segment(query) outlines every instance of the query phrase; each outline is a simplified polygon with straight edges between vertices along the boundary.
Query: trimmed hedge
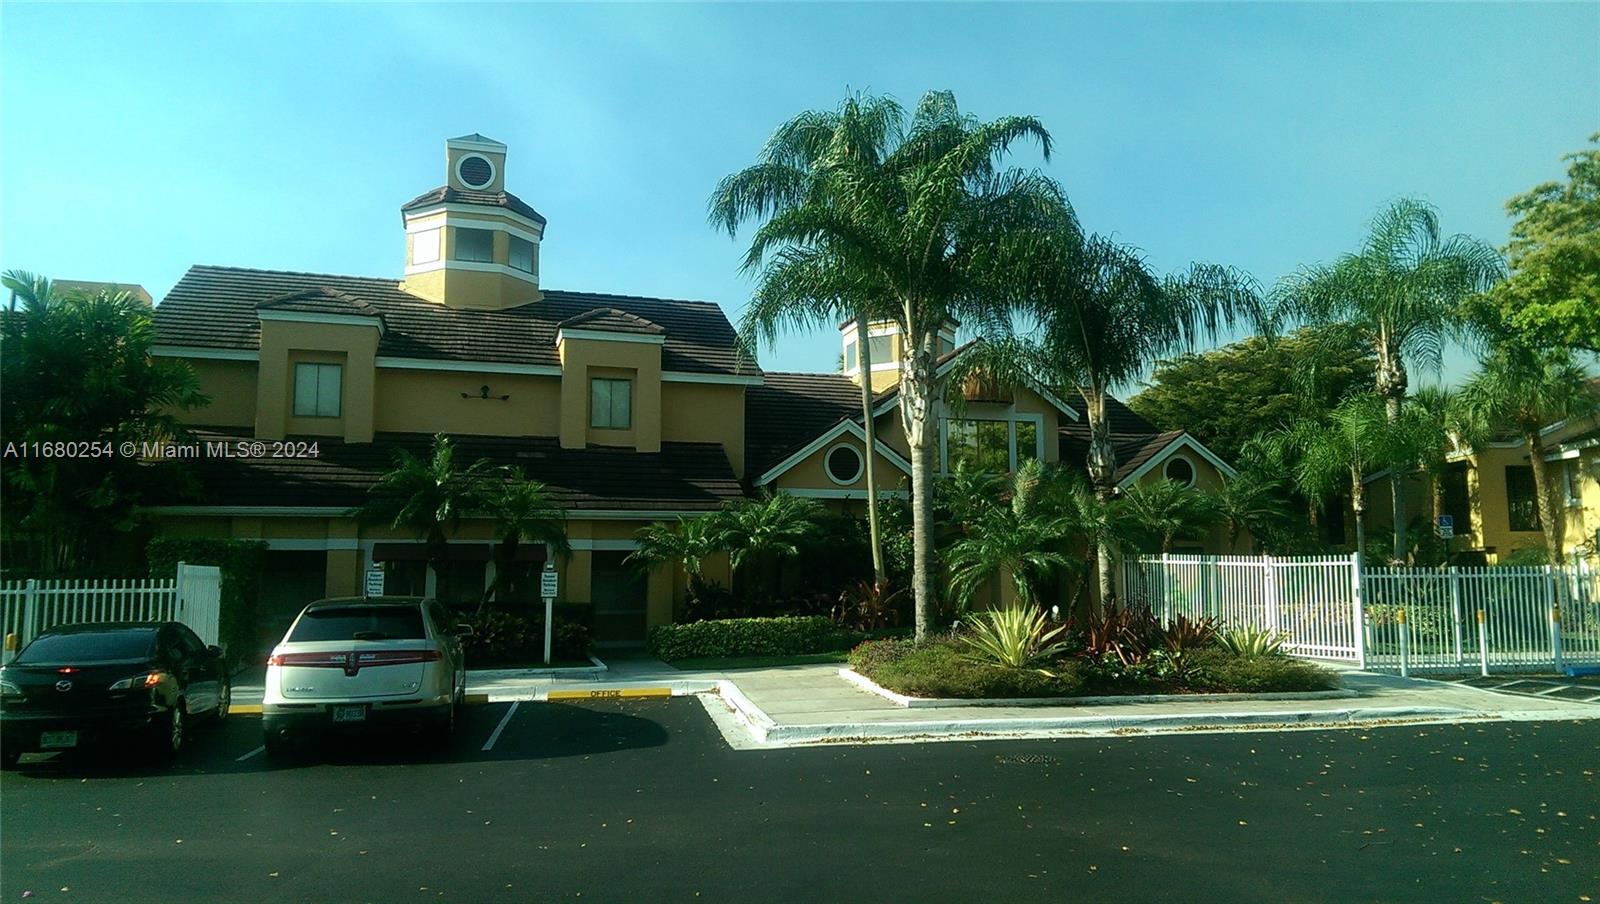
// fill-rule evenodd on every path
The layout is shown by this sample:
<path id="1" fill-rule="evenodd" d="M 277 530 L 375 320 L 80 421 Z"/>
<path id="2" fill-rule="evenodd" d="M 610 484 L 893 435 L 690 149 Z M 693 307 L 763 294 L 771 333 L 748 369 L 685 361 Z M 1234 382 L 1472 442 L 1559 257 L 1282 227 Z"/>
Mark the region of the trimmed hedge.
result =
<path id="1" fill-rule="evenodd" d="M 974 699 L 1066 697 L 1082 693 L 1083 684 L 1075 663 L 1069 660 L 1054 664 L 1047 675 L 1032 669 L 1016 669 L 974 662 L 966 657 L 957 643 L 949 640 L 936 640 L 918 644 L 911 640 L 893 639 L 866 642 L 853 649 L 849 658 L 852 669 L 891 691 L 915 697 Z"/>
<path id="2" fill-rule="evenodd" d="M 230 668 L 236 668 L 255 653 L 259 592 L 267 544 L 261 541 L 160 536 L 151 540 L 145 549 L 149 575 L 153 578 L 170 579 L 174 577 L 178 562 L 194 565 L 211 565 L 220 567 L 219 644 L 224 647 Z"/>
<path id="3" fill-rule="evenodd" d="M 1197 673 L 1195 688 L 1215 692 L 1296 692 L 1330 690 L 1339 687 L 1339 679 L 1333 671 L 1315 664 L 1281 655 L 1235 657 L 1217 648 L 1195 652 L 1193 665 Z"/>
<path id="4" fill-rule="evenodd" d="M 691 658 L 714 657 L 786 656 L 847 650 L 863 638 L 860 633 L 839 629 L 830 619 L 820 616 L 788 617 L 723 619 L 657 626 L 649 631 L 649 648 L 652 654 L 668 662 Z"/>

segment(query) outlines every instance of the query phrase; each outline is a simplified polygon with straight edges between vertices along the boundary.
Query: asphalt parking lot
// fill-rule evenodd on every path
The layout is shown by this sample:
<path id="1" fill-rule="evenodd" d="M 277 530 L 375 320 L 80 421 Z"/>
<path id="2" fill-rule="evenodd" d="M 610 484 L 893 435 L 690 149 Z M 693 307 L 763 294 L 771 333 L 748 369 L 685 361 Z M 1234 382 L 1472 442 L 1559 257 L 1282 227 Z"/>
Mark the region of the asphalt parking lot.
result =
<path id="1" fill-rule="evenodd" d="M 471 706 L 451 751 L 423 755 L 392 739 L 331 745 L 284 764 L 263 758 L 256 720 L 234 716 L 222 729 L 200 731 L 174 766 L 159 770 L 110 756 L 74 761 L 24 759 L 24 769 L 0 778 L 0 900 L 150 901 L 960 900 L 1395 901 L 1600 901 L 1600 727 L 1593 723 L 1483 723 L 1362 730 L 730 750 L 696 699 L 672 700 Z"/>

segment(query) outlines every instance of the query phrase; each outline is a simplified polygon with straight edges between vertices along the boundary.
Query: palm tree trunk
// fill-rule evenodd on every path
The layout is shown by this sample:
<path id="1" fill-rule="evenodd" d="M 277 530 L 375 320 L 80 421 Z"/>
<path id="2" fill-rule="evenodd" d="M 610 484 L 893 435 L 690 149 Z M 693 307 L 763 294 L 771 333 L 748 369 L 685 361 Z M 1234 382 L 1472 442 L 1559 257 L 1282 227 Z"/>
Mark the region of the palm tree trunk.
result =
<path id="1" fill-rule="evenodd" d="M 1535 486 L 1536 503 L 1541 525 L 1551 564 L 1560 566 L 1563 559 L 1564 525 L 1563 513 L 1555 506 L 1551 492 L 1553 488 L 1538 426 L 1525 430 L 1525 441 L 1530 453 L 1530 463 Z"/>
<path id="2" fill-rule="evenodd" d="M 1363 520 L 1364 512 L 1364 503 L 1362 481 L 1362 476 L 1359 470 L 1352 469 L 1352 508 L 1354 524 L 1356 550 L 1365 556 L 1365 536 Z"/>
<path id="3" fill-rule="evenodd" d="M 933 477 L 930 447 L 935 425 L 933 408 L 936 386 L 932 356 L 923 337 L 916 337 L 918 341 L 910 343 L 901 365 L 900 395 L 902 420 L 909 447 L 912 470 L 913 569 L 912 588 L 915 610 L 915 636 L 918 641 L 925 639 L 934 619 L 936 604 L 933 585 L 933 533 L 932 502 Z M 914 322 L 908 305 L 907 327 Z"/>
<path id="4" fill-rule="evenodd" d="M 886 582 L 886 571 L 883 556 L 879 516 L 879 503 L 876 479 L 876 434 L 872 408 L 871 365 L 868 336 L 868 323 L 864 314 L 859 313 L 856 319 L 857 331 L 858 363 L 865 438 L 865 456 L 864 469 L 867 488 L 867 508 L 871 551 L 875 584 L 881 588 Z"/>
<path id="5" fill-rule="evenodd" d="M 1407 387 L 1407 376 L 1398 354 L 1380 350 L 1376 379 L 1378 393 L 1384 398 L 1386 419 L 1392 428 L 1398 424 Z M 1393 557 L 1396 562 L 1403 562 L 1408 552 L 1406 540 L 1407 525 L 1405 491 L 1402 469 L 1395 462 L 1390 466 L 1393 528 Z"/>
<path id="6" fill-rule="evenodd" d="M 1115 455 L 1105 414 L 1105 392 L 1100 386 L 1081 387 L 1090 429 L 1090 440 L 1087 466 L 1091 483 L 1098 499 L 1104 504 L 1110 503 L 1114 495 Z M 1107 538 L 1102 534 L 1096 551 L 1095 564 L 1099 598 L 1091 610 L 1095 615 L 1107 608 L 1114 592 L 1111 570 L 1112 550 Z"/>
<path id="7" fill-rule="evenodd" d="M 427 556 L 435 574 L 435 598 L 449 605 L 448 580 L 449 567 L 448 562 L 448 543 L 441 528 L 435 527 L 428 535 L 426 542 Z"/>

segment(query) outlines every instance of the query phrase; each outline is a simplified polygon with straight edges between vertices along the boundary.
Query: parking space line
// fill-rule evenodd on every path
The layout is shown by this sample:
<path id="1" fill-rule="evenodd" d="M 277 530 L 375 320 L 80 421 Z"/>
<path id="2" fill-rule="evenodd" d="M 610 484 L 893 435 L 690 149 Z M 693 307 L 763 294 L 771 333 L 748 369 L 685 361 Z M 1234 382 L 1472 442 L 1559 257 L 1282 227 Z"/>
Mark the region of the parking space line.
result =
<path id="1" fill-rule="evenodd" d="M 236 762 L 242 762 L 263 753 L 265 750 L 265 746 L 258 746 L 258 747 L 237 758 L 236 757 Z"/>
<path id="2" fill-rule="evenodd" d="M 519 702 L 513 701 L 500 722 L 496 727 L 482 748 L 483 751 L 490 751 L 518 708 Z"/>

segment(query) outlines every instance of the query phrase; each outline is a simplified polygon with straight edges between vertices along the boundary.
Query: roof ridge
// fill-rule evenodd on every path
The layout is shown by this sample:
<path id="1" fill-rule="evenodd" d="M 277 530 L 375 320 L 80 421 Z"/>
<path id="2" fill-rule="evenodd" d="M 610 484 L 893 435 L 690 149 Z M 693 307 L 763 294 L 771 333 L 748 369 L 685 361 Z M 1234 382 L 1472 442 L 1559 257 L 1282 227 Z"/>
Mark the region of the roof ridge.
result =
<path id="1" fill-rule="evenodd" d="M 398 286 L 402 280 L 396 277 L 368 276 L 263 268 L 205 264 L 192 264 L 188 271 L 203 270 L 215 270 L 297 276 L 391 282 Z"/>

